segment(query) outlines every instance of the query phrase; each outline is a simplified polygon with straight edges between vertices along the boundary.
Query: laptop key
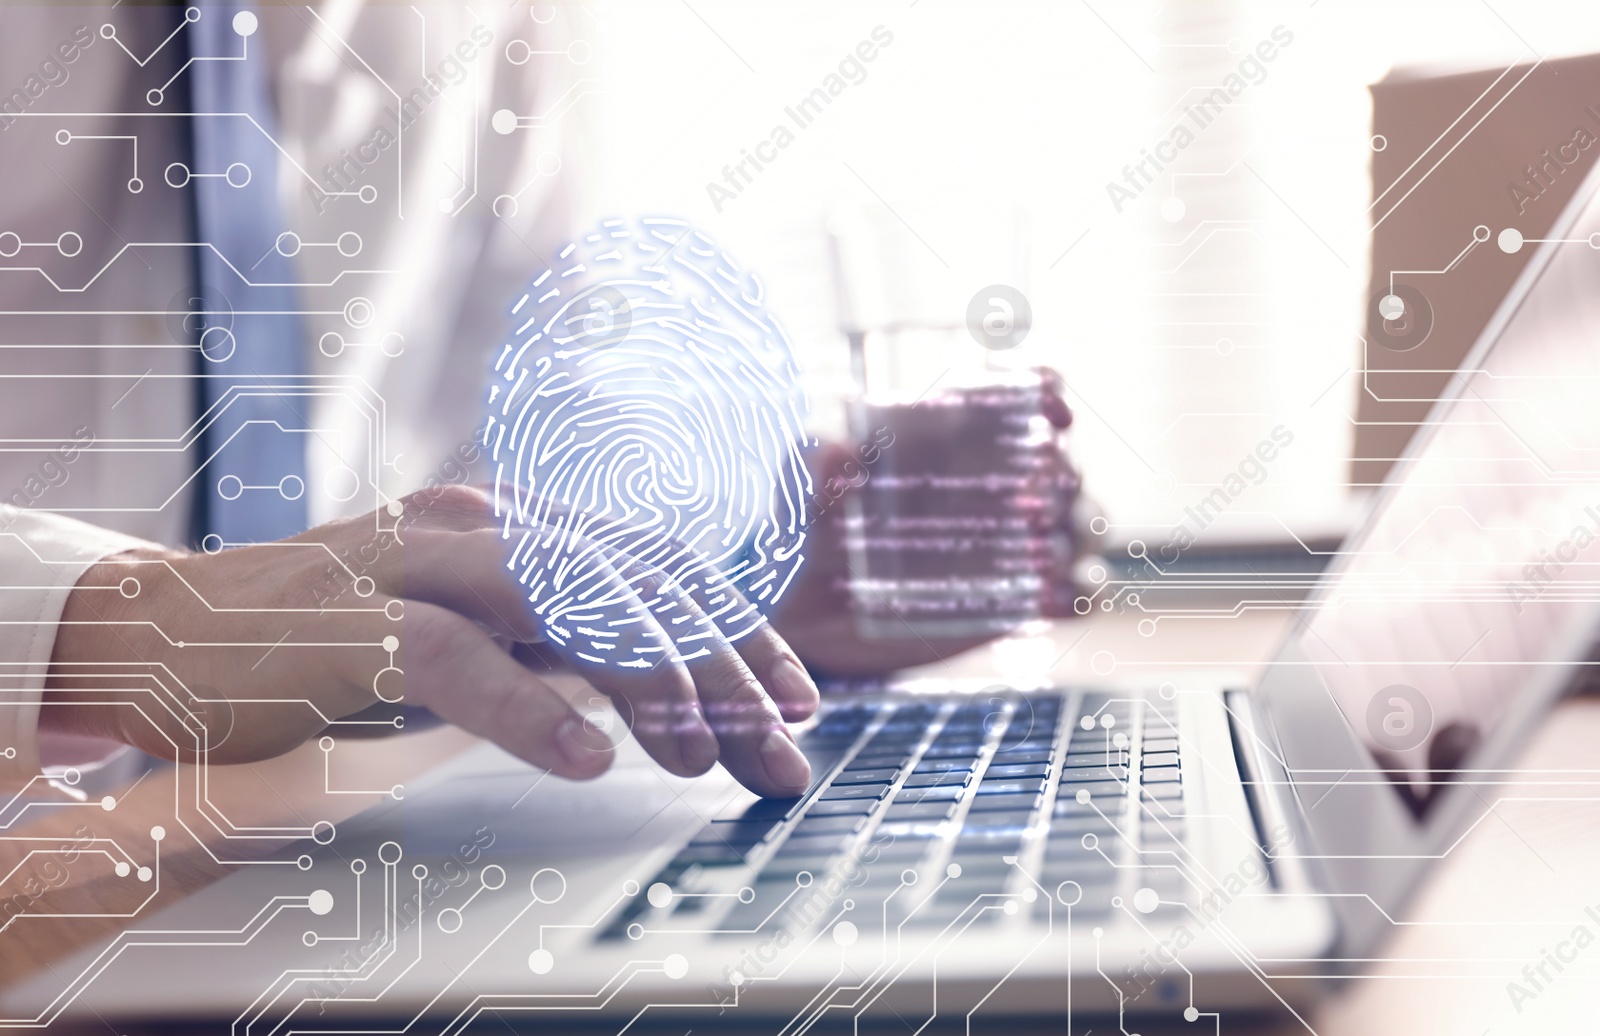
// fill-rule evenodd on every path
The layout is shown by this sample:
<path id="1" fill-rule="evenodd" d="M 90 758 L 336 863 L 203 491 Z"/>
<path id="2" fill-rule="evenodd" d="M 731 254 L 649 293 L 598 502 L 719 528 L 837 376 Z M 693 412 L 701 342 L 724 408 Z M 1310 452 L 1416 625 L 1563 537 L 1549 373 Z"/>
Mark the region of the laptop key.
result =
<path id="1" fill-rule="evenodd" d="M 885 814 L 885 821 L 945 819 L 954 811 L 955 803 L 950 801 L 902 802 L 898 801 L 890 804 Z"/>
<path id="2" fill-rule="evenodd" d="M 1047 756 L 1054 749 L 1050 739 L 1041 739 L 1029 738 L 1021 740 L 1002 740 L 997 748 L 998 753 L 1009 756 L 1027 753 L 1042 753 Z"/>
<path id="3" fill-rule="evenodd" d="M 975 798 L 970 808 L 970 813 L 1007 812 L 1022 810 L 1031 811 L 1039 801 L 1039 795 L 1035 793 L 1011 793 L 1009 794 L 981 795 Z"/>
<path id="4" fill-rule="evenodd" d="M 985 780 L 997 778 L 1011 778 L 1044 777 L 1048 775 L 1049 769 L 1048 763 L 1013 764 L 1008 762 L 1002 763 L 997 755 L 985 772 Z"/>
<path id="5" fill-rule="evenodd" d="M 815 834 L 851 834 L 863 827 L 867 818 L 863 815 L 813 816 L 808 815 L 800 820 L 793 831 L 795 836 L 807 836 Z"/>
<path id="6" fill-rule="evenodd" d="M 1003 810 L 991 812 L 970 812 L 966 815 L 962 831 L 997 828 L 1013 828 L 1019 831 L 1027 828 L 1032 821 L 1033 813 L 1031 809 L 1023 809 Z"/>
<path id="7" fill-rule="evenodd" d="M 972 773 L 969 769 L 964 771 L 941 771 L 933 773 L 914 773 L 907 777 L 903 784 L 903 788 L 907 789 L 927 787 L 946 786 L 959 787 L 964 785 L 971 779 Z"/>
<path id="8" fill-rule="evenodd" d="M 893 839 L 890 843 L 879 850 L 880 858 L 901 859 L 908 855 L 920 855 L 930 850 L 946 832 L 942 818 L 929 819 L 885 820 L 879 825 L 874 834 L 874 843 L 878 838 Z"/>
<path id="9" fill-rule="evenodd" d="M 821 802 L 854 799 L 870 799 L 875 800 L 883 797 L 889 789 L 888 783 L 876 784 L 832 785 L 821 794 Z"/>
<path id="10" fill-rule="evenodd" d="M 846 785 L 887 783 L 892 782 L 899 771 L 899 766 L 851 770 L 845 770 L 833 778 L 832 786 Z"/>
<path id="11" fill-rule="evenodd" d="M 1179 782 L 1181 778 L 1180 770 L 1177 766 L 1167 767 L 1159 766 L 1157 767 L 1147 767 L 1142 771 L 1141 778 L 1142 783 L 1146 785 Z"/>
<path id="12" fill-rule="evenodd" d="M 996 780 L 984 779 L 977 785 L 977 796 L 1020 794 L 1040 794 L 1048 787 L 1049 781 L 1043 778 L 1029 778 L 1017 780 Z"/>
<path id="13" fill-rule="evenodd" d="M 1058 779 L 1063 783 L 1102 782 L 1121 782 L 1127 780 L 1129 772 L 1127 766 L 1117 765 L 1094 767 L 1076 767 L 1063 769 Z"/>
<path id="14" fill-rule="evenodd" d="M 999 765 L 1029 765 L 1048 764 L 1052 757 L 1052 752 L 1049 748 L 1039 749 L 1029 749 L 1013 752 L 1001 747 L 996 753 L 993 759 L 993 763 Z"/>
<path id="15" fill-rule="evenodd" d="M 944 800 L 951 801 L 960 798 L 965 791 L 965 785 L 959 784 L 945 784 L 932 786 L 903 788 L 895 798 L 895 802 L 914 802 Z"/>
<path id="16" fill-rule="evenodd" d="M 905 766 L 908 753 L 904 751 L 898 751 L 893 754 L 885 755 L 857 756 L 850 764 L 844 773 L 886 769 L 891 769 L 897 772 Z"/>
<path id="17" fill-rule="evenodd" d="M 963 741 L 952 743 L 944 743 L 936 742 L 928 747 L 924 752 L 922 758 L 930 760 L 951 758 L 956 759 L 972 759 L 977 755 L 982 746 L 980 742 L 970 741 Z"/>
<path id="18" fill-rule="evenodd" d="M 1076 779 L 1063 779 L 1058 790 L 1057 803 L 1075 800 L 1081 791 L 1096 801 L 1108 801 L 1124 798 L 1128 787 L 1124 782 Z"/>
<path id="19" fill-rule="evenodd" d="M 914 774 L 969 771 L 975 768 L 976 759 L 925 759 L 918 762 L 913 769 Z"/>
<path id="20" fill-rule="evenodd" d="M 826 816 L 870 813 L 877 805 L 877 799 L 867 799 L 856 798 L 814 802 L 806 811 L 806 816 Z"/>

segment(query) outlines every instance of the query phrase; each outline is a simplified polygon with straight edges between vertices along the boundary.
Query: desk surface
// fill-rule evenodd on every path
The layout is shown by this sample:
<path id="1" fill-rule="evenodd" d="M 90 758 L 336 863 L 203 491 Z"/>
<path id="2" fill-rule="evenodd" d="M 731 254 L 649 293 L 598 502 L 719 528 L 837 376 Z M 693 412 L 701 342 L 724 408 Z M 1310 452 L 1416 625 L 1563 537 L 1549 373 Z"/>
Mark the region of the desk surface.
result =
<path id="1" fill-rule="evenodd" d="M 31 808 L 16 821 L 0 850 L 8 854 L 0 899 L 21 896 L 32 908 L 0 929 L 0 976 L 11 979 L 52 963 L 230 872 L 230 863 L 276 850 L 318 820 L 338 821 L 385 799 L 384 789 L 408 781 L 477 742 L 446 728 L 385 740 L 340 742 L 326 754 L 315 741 L 282 758 L 253 765 L 211 768 L 205 776 L 191 768 L 156 771 L 116 795 L 110 811 L 97 799 Z M 1581 925 L 1600 937 L 1600 799 L 1555 801 L 1501 800 L 1440 863 L 1413 909 L 1374 959 L 1308 1019 L 1321 1036 L 1594 1032 L 1594 990 L 1600 987 L 1600 943 L 1581 951 L 1530 998 L 1514 1005 L 1506 985 Z M 1054 626 L 1038 636 L 1006 642 L 924 670 L 930 675 L 1023 677 L 1047 668 L 1060 680 L 1150 682 L 1175 669 L 1246 681 L 1259 670 L 1290 622 L 1284 611 L 1163 623 L 1153 636 L 1141 636 L 1129 619 L 1110 615 Z M 1600 700 L 1576 699 L 1560 705 L 1525 754 L 1544 770 L 1593 768 L 1600 737 Z M 114 874 L 106 851 L 114 839 L 138 864 L 152 867 L 149 881 Z M 1306 1032 L 1306 1026 L 1287 1018 L 1259 1020 L 1250 1032 Z M 157 876 L 152 827 L 163 827 Z M 68 850 L 26 857 L 27 849 Z"/>

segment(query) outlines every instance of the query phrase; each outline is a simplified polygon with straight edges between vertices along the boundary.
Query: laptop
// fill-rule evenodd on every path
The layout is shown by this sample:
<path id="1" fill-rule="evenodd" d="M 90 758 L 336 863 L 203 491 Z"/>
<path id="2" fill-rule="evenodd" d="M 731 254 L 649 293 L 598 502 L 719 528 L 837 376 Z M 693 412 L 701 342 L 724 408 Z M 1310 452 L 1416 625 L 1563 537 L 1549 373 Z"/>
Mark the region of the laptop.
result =
<path id="1" fill-rule="evenodd" d="M 1600 561 L 1600 484 L 1593 397 L 1600 380 L 1600 302 L 1592 289 L 1600 238 L 1599 172 L 1593 172 L 1546 242 L 1498 241 L 1536 251 L 1404 459 L 1307 601 L 1289 605 L 1263 593 L 1252 606 L 1297 608 L 1293 630 L 1255 687 L 1224 687 L 1180 675 L 1142 685 L 1022 688 L 957 683 L 834 687 L 799 741 L 813 763 L 814 786 L 798 800 L 758 800 L 720 772 L 689 781 L 666 776 L 629 744 L 600 781 L 569 785 L 485 746 L 453 760 L 392 802 L 234 875 L 5 993 L 7 1019 L 191 1017 L 245 1032 L 682 1031 L 721 1027 L 743 1032 L 1004 1031 L 1019 1016 L 1069 1017 L 1065 1031 L 1153 1024 L 1157 1016 L 1219 1025 L 1222 1014 L 1260 1006 L 1297 1013 L 1352 961 L 1373 955 L 1431 865 L 1486 809 L 1533 726 L 1589 658 L 1597 612 L 1587 569 Z"/>

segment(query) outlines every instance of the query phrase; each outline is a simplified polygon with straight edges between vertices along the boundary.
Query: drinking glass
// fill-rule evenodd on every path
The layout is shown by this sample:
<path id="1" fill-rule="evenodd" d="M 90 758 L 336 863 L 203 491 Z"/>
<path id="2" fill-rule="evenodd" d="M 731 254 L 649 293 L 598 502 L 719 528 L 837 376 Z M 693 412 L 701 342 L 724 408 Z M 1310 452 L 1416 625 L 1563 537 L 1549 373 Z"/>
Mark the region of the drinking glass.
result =
<path id="1" fill-rule="evenodd" d="M 845 529 L 851 597 L 859 633 L 866 638 L 954 639 L 1000 635 L 1050 613 L 1051 573 L 1070 563 L 1071 544 L 1065 533 L 1071 476 L 1060 462 L 1055 429 L 1047 418 L 1044 380 L 1015 347 L 1030 332 L 1031 312 L 1019 287 L 1022 277 L 1017 227 L 1004 223 L 986 240 L 980 230 L 952 268 L 891 211 L 867 209 L 831 219 L 829 229 L 841 329 L 849 345 L 853 391 L 847 407 L 849 429 L 862 458 L 854 490 L 845 499 Z"/>

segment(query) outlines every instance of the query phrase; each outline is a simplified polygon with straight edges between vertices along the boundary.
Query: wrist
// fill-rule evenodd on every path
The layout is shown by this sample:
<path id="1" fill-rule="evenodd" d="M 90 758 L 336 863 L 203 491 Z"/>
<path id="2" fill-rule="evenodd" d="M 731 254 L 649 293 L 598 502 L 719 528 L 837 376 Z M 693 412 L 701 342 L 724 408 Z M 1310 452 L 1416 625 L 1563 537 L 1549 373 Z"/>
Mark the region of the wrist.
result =
<path id="1" fill-rule="evenodd" d="M 67 701 L 72 691 L 86 689 L 83 680 L 86 665 L 152 664 L 161 661 L 166 643 L 159 631 L 154 602 L 161 599 L 172 572 L 162 563 L 184 555 L 180 552 L 153 548 L 138 548 L 109 556 L 85 570 L 69 593 L 56 628 L 45 692 L 46 701 Z M 41 714 L 40 727 L 58 732 L 102 735 L 91 715 L 101 710 L 89 708 L 45 708 Z"/>

